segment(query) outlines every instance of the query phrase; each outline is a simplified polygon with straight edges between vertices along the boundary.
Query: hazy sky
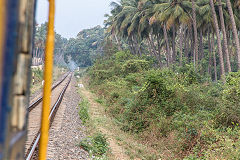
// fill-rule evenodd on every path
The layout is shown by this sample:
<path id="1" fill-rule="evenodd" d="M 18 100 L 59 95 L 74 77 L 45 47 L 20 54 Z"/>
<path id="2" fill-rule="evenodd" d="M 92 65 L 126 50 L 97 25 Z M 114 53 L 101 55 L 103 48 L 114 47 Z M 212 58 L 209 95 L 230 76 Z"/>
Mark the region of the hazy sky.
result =
<path id="1" fill-rule="evenodd" d="M 104 16 L 105 13 L 109 13 L 110 9 L 109 5 L 112 0 L 55 0 L 56 2 L 56 16 L 55 25 L 57 33 L 61 34 L 62 36 L 67 38 L 74 37 L 78 34 L 77 33 L 83 29 L 93 27 L 99 24 L 101 25 L 103 24 Z M 39 24 L 43 23 L 48 20 L 47 19 L 48 5 L 48 0 L 38 0 L 37 9 L 37 23 Z"/>

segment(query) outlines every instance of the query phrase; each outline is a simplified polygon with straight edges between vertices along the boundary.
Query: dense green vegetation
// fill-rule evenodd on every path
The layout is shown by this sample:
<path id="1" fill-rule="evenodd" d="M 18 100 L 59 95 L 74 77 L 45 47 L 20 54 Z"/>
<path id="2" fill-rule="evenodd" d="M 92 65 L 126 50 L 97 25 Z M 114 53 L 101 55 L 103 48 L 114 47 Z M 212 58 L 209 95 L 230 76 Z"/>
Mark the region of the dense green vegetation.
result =
<path id="1" fill-rule="evenodd" d="M 240 72 L 228 74 L 226 84 L 222 82 L 212 82 L 210 78 L 203 76 L 199 73 L 195 72 L 193 65 L 189 64 L 185 64 L 180 67 L 175 67 L 160 69 L 154 67 L 155 62 L 151 57 L 147 56 L 140 57 L 132 54 L 128 51 L 121 51 L 110 56 L 106 56 L 97 60 L 94 66 L 89 69 L 90 83 L 92 88 L 98 92 L 99 96 L 106 100 L 107 112 L 115 118 L 120 125 L 123 131 L 135 133 L 141 138 L 148 141 L 148 143 L 158 149 L 160 145 L 166 145 L 173 154 L 169 158 L 193 158 L 212 159 L 216 158 L 229 159 L 240 159 L 240 139 L 239 141 L 240 130 L 238 125 L 240 120 L 240 114 L 239 105 L 240 101 L 239 96 Z M 159 143 L 162 138 L 170 139 L 165 144 Z M 153 143 L 152 139 L 156 139 Z"/>
<path id="2" fill-rule="evenodd" d="M 107 140 L 105 136 L 100 133 L 98 133 L 91 136 L 89 136 L 89 137 L 85 139 L 80 142 L 80 146 L 85 150 L 91 154 L 89 155 L 93 158 L 91 159 L 100 159 L 104 160 L 106 156 L 107 151 L 109 150 Z"/>
<path id="3" fill-rule="evenodd" d="M 100 26 L 96 26 L 96 27 L 89 29 L 85 29 L 79 32 L 77 36 L 77 38 L 70 38 L 68 41 L 66 48 L 64 52 L 65 60 L 68 61 L 68 58 L 66 57 L 70 56 L 80 67 L 84 67 L 92 65 L 92 62 L 98 54 L 101 54 L 101 45 L 104 38 L 104 29 Z"/>
<path id="4" fill-rule="evenodd" d="M 97 130 L 95 126 L 95 122 L 93 122 L 93 120 L 89 111 L 89 101 L 83 96 L 81 96 L 81 100 L 79 106 L 79 116 L 85 126 L 87 126 L 88 137 L 87 137 L 80 141 L 80 142 L 79 146 L 81 147 L 90 154 L 90 157 L 95 160 L 96 159 L 102 159 L 102 160 L 106 159 L 107 155 L 109 152 L 109 145 L 107 141 L 107 138 L 102 133 Z M 75 76 L 79 75 L 77 73 L 79 72 L 75 72 Z M 82 94 L 81 92 L 80 90 L 80 94 Z"/>
<path id="5" fill-rule="evenodd" d="M 136 134 L 142 142 L 156 149 L 155 155 L 159 158 L 168 159 L 240 159 L 240 98 L 239 86 L 240 82 L 240 61 L 239 34 L 240 26 L 239 1 L 235 0 L 141 0 L 122 0 L 118 2 L 111 2 L 112 9 L 105 22 L 107 37 L 104 48 L 104 56 L 98 59 L 88 71 L 90 87 L 94 89 L 106 103 L 106 110 L 117 122 L 123 131 Z"/>
<path id="6" fill-rule="evenodd" d="M 37 25 L 36 26 L 35 30 L 34 49 L 33 53 L 32 58 L 33 56 L 32 64 L 35 65 L 39 65 L 43 64 L 44 60 L 45 48 L 46 39 L 47 29 L 47 23 L 43 23 L 45 24 Z M 54 55 L 55 53 L 54 61 L 57 65 L 62 67 L 66 67 L 66 63 L 64 61 L 64 57 L 63 52 L 65 49 L 68 40 L 57 33 L 55 33 L 55 46 Z"/>
<path id="7" fill-rule="evenodd" d="M 43 78 L 43 71 L 39 69 L 32 69 L 32 77 L 34 77 L 34 84 L 38 83 L 42 82 Z M 31 83 L 31 87 L 34 87 L 32 86 L 33 84 Z"/>
<path id="8" fill-rule="evenodd" d="M 106 112 L 113 117 L 117 124 L 121 127 L 122 131 L 137 135 L 140 141 L 155 149 L 153 159 L 240 159 L 240 88 L 240 47 L 239 42 L 240 20 L 240 4 L 238 0 L 122 0 L 111 3 L 111 13 L 106 15 L 105 25 L 104 29 L 99 26 L 81 31 L 76 38 L 72 38 L 66 41 L 58 35 L 58 42 L 66 62 L 73 60 L 81 67 L 92 66 L 88 69 L 89 85 L 104 100 L 98 99 L 100 101 L 106 103 Z M 88 120 L 86 104 L 84 100 L 79 114 L 83 121 Z M 92 148 L 84 142 L 82 146 L 86 148 Z M 36 31 L 43 35 L 41 27 L 40 28 Z"/>
<path id="9" fill-rule="evenodd" d="M 74 62 L 78 66 L 82 67 L 86 67 L 92 65 L 92 63 L 97 56 L 102 54 L 102 50 L 101 45 L 103 43 L 104 35 L 104 30 L 101 26 L 97 26 L 90 29 L 85 29 L 79 32 L 76 38 L 70 38 L 69 40 L 63 37 L 59 34 L 55 32 L 55 48 L 54 52 L 55 56 L 54 59 L 55 65 L 62 66 L 60 67 L 65 67 L 70 63 L 74 61 Z M 44 51 L 46 39 L 47 27 L 47 23 L 43 23 L 45 24 L 38 25 L 36 26 L 35 41 L 33 55 L 33 65 L 41 65 L 44 61 L 44 55 L 45 51 Z"/>
<path id="10" fill-rule="evenodd" d="M 81 103 L 80 101 L 79 108 L 80 108 L 79 111 L 79 116 L 83 123 L 83 124 L 87 124 L 85 123 L 90 119 L 89 114 L 89 105 L 88 101 L 82 98 Z"/>

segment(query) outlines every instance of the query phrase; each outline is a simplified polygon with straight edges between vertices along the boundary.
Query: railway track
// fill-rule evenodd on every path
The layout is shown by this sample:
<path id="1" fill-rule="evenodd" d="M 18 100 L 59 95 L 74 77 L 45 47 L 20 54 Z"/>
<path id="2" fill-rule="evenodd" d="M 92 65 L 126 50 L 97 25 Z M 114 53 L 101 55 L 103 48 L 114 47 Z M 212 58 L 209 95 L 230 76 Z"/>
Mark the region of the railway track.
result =
<path id="1" fill-rule="evenodd" d="M 33 110 L 41 101 L 42 103 L 43 96 L 40 96 L 39 98 L 32 103 L 30 105 L 28 108 L 28 112 L 32 112 L 30 111 Z M 66 75 L 65 77 L 64 75 L 64 78 L 52 87 L 52 91 L 56 88 L 67 78 L 70 73 L 69 71 Z"/>
<path id="2" fill-rule="evenodd" d="M 38 155 L 38 145 L 40 138 L 40 133 L 41 109 L 42 97 L 40 97 L 34 102 L 29 106 L 29 112 L 28 131 L 28 139 L 25 146 L 25 150 L 27 151 L 25 155 L 26 160 L 37 159 Z M 67 76 L 65 76 L 63 80 L 62 80 L 54 86 L 53 86 L 52 90 L 51 103 L 52 108 L 49 116 L 50 124 L 50 128 L 53 121 L 57 111 L 62 101 L 64 95 L 68 87 L 72 77 L 72 74 L 67 74 Z"/>

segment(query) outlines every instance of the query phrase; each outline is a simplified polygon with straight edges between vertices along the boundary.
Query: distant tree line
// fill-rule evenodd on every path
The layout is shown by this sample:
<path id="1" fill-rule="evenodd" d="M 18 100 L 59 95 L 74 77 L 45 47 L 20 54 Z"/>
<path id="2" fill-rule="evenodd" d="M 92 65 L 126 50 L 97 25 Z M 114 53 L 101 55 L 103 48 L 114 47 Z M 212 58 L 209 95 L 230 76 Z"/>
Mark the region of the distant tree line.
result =
<path id="1" fill-rule="evenodd" d="M 71 60 L 75 62 L 78 66 L 84 67 L 92 65 L 92 62 L 96 56 L 96 54 L 100 54 L 102 52 L 101 45 L 102 42 L 104 38 L 104 30 L 101 26 L 97 26 L 90 29 L 86 29 L 79 32 L 76 38 L 70 38 L 69 40 L 63 37 L 59 34 L 55 32 L 55 63 L 58 65 L 65 65 Z M 45 23 L 40 25 L 36 25 L 35 34 L 35 38 L 33 54 L 32 65 L 42 65 L 44 62 L 45 52 L 45 48 L 47 29 L 47 23 Z"/>
<path id="2" fill-rule="evenodd" d="M 72 60 L 76 62 L 79 66 L 84 67 L 92 65 L 92 63 L 97 54 L 101 54 L 102 50 L 101 44 L 102 44 L 104 37 L 104 30 L 101 26 L 97 26 L 90 29 L 85 29 L 79 32 L 76 38 L 70 38 L 67 43 L 66 48 L 64 52 L 64 56 L 66 61 L 68 61 L 68 59 L 69 55 L 72 59 Z"/>

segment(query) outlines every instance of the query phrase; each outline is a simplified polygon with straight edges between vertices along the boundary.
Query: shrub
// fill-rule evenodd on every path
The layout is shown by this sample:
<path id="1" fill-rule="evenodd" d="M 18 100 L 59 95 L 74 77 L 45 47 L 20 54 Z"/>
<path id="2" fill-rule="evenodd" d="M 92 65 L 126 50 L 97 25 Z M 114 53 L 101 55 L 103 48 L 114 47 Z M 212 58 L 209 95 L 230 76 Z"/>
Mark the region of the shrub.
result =
<path id="1" fill-rule="evenodd" d="M 222 100 L 223 98 L 223 104 L 220 109 L 220 114 L 218 118 L 219 122 L 223 124 L 228 126 L 232 125 L 233 121 L 235 123 L 240 123 L 240 82 L 240 71 L 238 72 L 229 74 L 226 79 L 226 83 L 224 87 Z"/>
<path id="2" fill-rule="evenodd" d="M 148 61 L 144 60 L 140 60 L 132 59 L 133 60 L 128 60 L 124 63 L 122 67 L 122 71 L 124 74 L 133 73 L 140 72 L 146 70 L 150 69 L 149 68 L 149 64 L 150 65 Z"/>
<path id="3" fill-rule="evenodd" d="M 115 52 L 114 57 L 117 62 L 123 62 L 129 59 L 130 59 L 134 58 L 133 54 L 132 54 L 128 51 L 120 51 L 116 53 Z"/>
<path id="4" fill-rule="evenodd" d="M 194 64 L 186 64 L 182 67 L 178 67 L 176 70 L 181 76 L 181 80 L 185 80 L 183 82 L 187 84 L 185 85 L 189 85 L 198 83 L 202 82 L 202 78 L 198 71 L 196 71 L 196 70 L 193 65 Z"/>
<path id="5" fill-rule="evenodd" d="M 164 113 L 168 116 L 173 114 L 179 107 L 178 100 L 179 100 L 177 96 L 176 95 L 176 87 L 174 83 L 174 81 L 172 77 L 174 76 L 171 71 L 163 70 L 164 71 L 158 70 L 152 70 L 146 73 L 145 85 L 140 91 L 138 95 L 138 99 L 140 103 L 146 106 L 151 106 L 153 105 L 155 109 L 154 111 L 159 114 L 159 111 L 164 111 Z"/>
<path id="6" fill-rule="evenodd" d="M 240 141 L 235 141 L 228 137 L 229 136 L 224 136 L 220 135 L 217 138 L 217 142 L 219 143 L 214 143 L 210 145 L 209 146 L 207 150 L 205 151 L 205 155 L 206 159 L 222 159 L 235 160 L 240 159 Z"/>
<path id="7" fill-rule="evenodd" d="M 37 69 L 32 69 L 32 74 L 34 74 L 35 82 L 41 82 L 43 79 L 43 70 Z"/>
<path id="8" fill-rule="evenodd" d="M 80 118 L 84 124 L 90 119 L 89 114 L 89 102 L 87 100 L 83 99 L 79 105 L 80 108 L 79 113 Z"/>
<path id="9" fill-rule="evenodd" d="M 94 78 L 96 79 L 94 80 L 101 81 L 102 81 L 110 77 L 110 75 L 111 75 L 109 71 L 103 70 L 94 70 L 94 71 L 91 76 Z"/>
<path id="10" fill-rule="evenodd" d="M 233 104 L 239 104 L 240 102 L 240 70 L 239 72 L 233 73 L 233 72 L 228 75 L 226 79 L 226 83 L 224 92 L 224 96 L 223 98 L 227 101 L 231 102 Z"/>
<path id="11" fill-rule="evenodd" d="M 141 86 L 142 83 L 144 83 L 143 77 L 144 79 L 144 77 L 142 73 L 132 73 L 128 74 L 125 78 L 125 79 L 129 84 L 127 85 L 131 88 L 135 86 Z"/>
<path id="12" fill-rule="evenodd" d="M 99 157 L 104 156 L 102 155 L 106 154 L 109 149 L 108 147 L 108 143 L 106 137 L 100 133 L 97 133 L 92 136 L 85 139 L 80 142 L 80 145 L 83 149 L 87 151 L 94 156 Z"/>
<path id="13" fill-rule="evenodd" d="M 163 137 L 167 138 L 172 135 L 177 138 L 178 147 L 174 150 L 181 158 L 190 159 L 204 159 L 218 157 L 216 154 L 210 151 L 216 149 L 219 155 L 223 152 L 224 157 L 232 159 L 238 157 L 237 150 L 234 146 L 239 146 L 239 126 L 235 126 L 239 124 L 240 110 L 240 71 L 236 73 L 230 73 L 224 86 L 221 80 L 217 83 L 210 82 L 208 76 L 203 76 L 196 70 L 192 64 L 184 64 L 182 68 L 174 66 L 171 68 L 161 69 L 152 68 L 153 60 L 148 57 L 137 57 L 124 51 L 116 53 L 106 61 L 95 63 L 91 70 L 90 75 L 94 83 L 91 87 L 95 87 L 106 101 L 106 111 L 116 119 L 122 130 L 137 133 L 145 138 L 156 139 Z M 233 156 L 228 156 L 230 151 L 234 153 Z M 225 146 L 229 148 L 224 151 Z"/>

